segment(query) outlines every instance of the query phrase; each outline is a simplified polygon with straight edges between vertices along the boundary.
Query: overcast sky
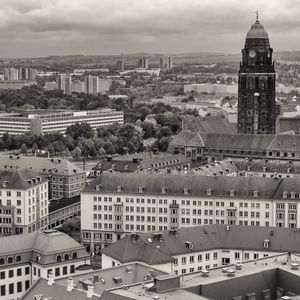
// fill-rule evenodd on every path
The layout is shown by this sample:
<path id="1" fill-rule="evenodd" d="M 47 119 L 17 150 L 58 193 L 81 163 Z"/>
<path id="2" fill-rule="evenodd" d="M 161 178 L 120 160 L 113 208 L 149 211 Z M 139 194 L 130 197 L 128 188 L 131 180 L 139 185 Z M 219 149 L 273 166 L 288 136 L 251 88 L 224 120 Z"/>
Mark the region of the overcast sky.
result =
<path id="1" fill-rule="evenodd" d="M 32 57 L 54 55 L 79 54 L 113 54 L 142 52 L 163 53 L 206 52 L 218 52 L 239 53 L 243 46 L 246 33 L 255 20 L 255 10 L 259 10 L 260 20 L 269 33 L 271 45 L 275 50 L 300 50 L 300 0 L 152 0 L 0 0 L 0 57 Z"/>

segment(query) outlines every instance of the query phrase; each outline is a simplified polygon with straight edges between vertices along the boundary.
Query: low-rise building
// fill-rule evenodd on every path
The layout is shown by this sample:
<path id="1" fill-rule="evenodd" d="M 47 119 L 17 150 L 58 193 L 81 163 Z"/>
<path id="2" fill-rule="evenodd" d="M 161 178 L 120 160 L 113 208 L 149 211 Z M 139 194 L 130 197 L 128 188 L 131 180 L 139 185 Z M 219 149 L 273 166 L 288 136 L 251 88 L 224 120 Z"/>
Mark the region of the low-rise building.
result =
<path id="1" fill-rule="evenodd" d="M 90 183 L 81 195 L 81 220 L 82 241 L 92 252 L 97 251 L 102 247 L 121 239 L 126 234 L 132 232 L 141 232 L 158 231 L 209 224 L 216 224 L 288 227 L 295 228 L 299 227 L 300 221 L 300 198 L 299 178 L 274 178 L 231 176 L 206 176 L 162 174 L 104 173 Z"/>
<path id="2" fill-rule="evenodd" d="M 102 254 L 102 265 L 103 269 L 118 265 L 121 265 L 129 263 L 142 262 L 153 268 L 178 275 L 192 273 L 196 273 L 203 270 L 208 270 L 224 266 L 256 260 L 271 256 L 288 253 L 300 254 L 300 233 L 292 229 L 271 227 L 233 226 L 216 225 L 198 226 L 190 228 L 185 228 L 160 232 L 152 232 L 138 234 L 136 233 L 129 234 L 119 241 L 101 250 Z"/>
<path id="3" fill-rule="evenodd" d="M 86 176 L 85 172 L 69 161 L 65 159 L 61 158 L 52 158 L 36 157 L 16 155 L 0 155 L 0 165 L 9 168 L 11 167 L 16 168 L 28 168 L 28 169 L 38 173 L 43 176 L 49 180 L 49 199 L 56 198 L 71 198 L 75 196 L 80 194 L 81 190 L 85 189 L 86 180 Z"/>
<path id="4" fill-rule="evenodd" d="M 90 267 L 90 257 L 83 246 L 64 233 L 53 230 L 37 232 L 15 236 L 1 237 L 0 262 L 0 297 L 4 300 L 18 299 L 40 278 L 49 279 L 53 280 L 59 278 L 75 275 L 81 272 L 80 269 L 84 269 Z"/>
<path id="5" fill-rule="evenodd" d="M 48 227 L 49 229 L 53 228 L 58 227 L 63 224 L 66 220 L 75 219 L 75 218 L 80 216 L 80 197 L 79 195 L 72 198 L 63 198 L 51 201 L 49 207 L 49 216 Z"/>
<path id="6" fill-rule="evenodd" d="M 48 181 L 38 173 L 27 169 L 22 169 L 5 167 L 0 169 L 0 235 L 10 235 L 34 232 L 38 230 L 46 229 L 48 226 Z"/>

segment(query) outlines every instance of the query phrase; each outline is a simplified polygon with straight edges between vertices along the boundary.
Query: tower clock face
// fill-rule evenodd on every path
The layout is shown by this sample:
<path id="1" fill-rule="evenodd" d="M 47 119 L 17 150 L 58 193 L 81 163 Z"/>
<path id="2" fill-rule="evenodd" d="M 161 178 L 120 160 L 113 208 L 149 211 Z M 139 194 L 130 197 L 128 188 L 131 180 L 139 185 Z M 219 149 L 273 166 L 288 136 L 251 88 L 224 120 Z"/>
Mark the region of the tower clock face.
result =
<path id="1" fill-rule="evenodd" d="M 249 56 L 250 58 L 254 58 L 256 56 L 256 52 L 253 50 L 252 49 L 249 53 Z"/>

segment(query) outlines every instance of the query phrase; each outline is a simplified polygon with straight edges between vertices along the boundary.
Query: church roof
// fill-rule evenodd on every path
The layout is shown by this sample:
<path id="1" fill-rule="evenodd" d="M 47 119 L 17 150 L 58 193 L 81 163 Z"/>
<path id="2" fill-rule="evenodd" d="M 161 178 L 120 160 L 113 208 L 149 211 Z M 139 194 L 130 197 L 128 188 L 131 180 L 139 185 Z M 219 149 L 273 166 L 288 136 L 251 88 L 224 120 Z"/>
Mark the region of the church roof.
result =
<path id="1" fill-rule="evenodd" d="M 252 25 L 250 30 L 249 30 L 247 34 L 246 39 L 269 39 L 268 34 L 263 25 L 261 24 L 260 24 L 259 20 L 255 20 L 257 21 Z"/>

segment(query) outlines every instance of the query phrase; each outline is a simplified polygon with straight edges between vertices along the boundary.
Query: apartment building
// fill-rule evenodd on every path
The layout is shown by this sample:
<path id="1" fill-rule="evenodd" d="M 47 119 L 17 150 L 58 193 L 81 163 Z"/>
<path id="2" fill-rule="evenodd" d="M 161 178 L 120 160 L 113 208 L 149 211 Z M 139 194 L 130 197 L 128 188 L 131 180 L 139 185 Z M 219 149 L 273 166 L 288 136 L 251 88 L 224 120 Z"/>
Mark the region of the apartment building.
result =
<path id="1" fill-rule="evenodd" d="M 38 135 L 43 134 L 59 132 L 63 134 L 65 133 L 68 127 L 77 123 L 87 123 L 95 130 L 100 127 L 110 125 L 114 123 L 123 124 L 124 120 L 124 114 L 122 111 L 118 111 L 111 109 L 101 109 L 103 110 L 85 111 L 75 111 L 63 112 L 27 114 L 25 112 L 20 114 L 0 114 L 0 136 L 6 133 L 14 135 L 29 133 Z"/>
<path id="2" fill-rule="evenodd" d="M 300 221 L 299 211 L 300 207 L 299 197 L 300 193 L 299 178 L 283 178 L 285 179 L 235 176 L 202 176 L 192 175 L 103 173 L 86 187 L 81 196 L 81 216 L 82 242 L 92 251 L 98 251 L 102 247 L 121 239 L 128 232 L 142 232 L 159 231 L 189 227 L 197 225 L 216 224 L 287 227 L 294 228 L 299 227 Z"/>
<path id="3" fill-rule="evenodd" d="M 11 167 L 16 168 L 27 168 L 41 175 L 49 180 L 49 199 L 56 198 L 71 198 L 75 196 L 80 194 L 81 190 L 85 189 L 85 181 L 86 176 L 85 172 L 69 161 L 65 159 L 61 158 L 52 158 L 36 157 L 16 155 L 0 155 L 0 165 L 9 168 Z"/>
<path id="4" fill-rule="evenodd" d="M 268 257 L 286 254 L 289 253 L 300 254 L 300 243 L 298 242 L 300 233 L 292 229 L 285 228 L 218 225 L 213 225 L 197 226 L 190 228 L 183 228 L 176 230 L 169 230 L 161 232 L 137 233 L 133 233 L 128 235 L 121 240 L 107 247 L 102 250 L 102 267 L 105 268 L 136 262 L 144 263 L 156 269 L 172 274 L 181 275 L 218 268 L 228 265 L 239 264 Z"/>
<path id="5" fill-rule="evenodd" d="M 39 278 L 50 279 L 53 281 L 57 278 L 61 278 L 71 276 L 82 272 L 77 268 L 83 265 L 85 266 L 90 264 L 90 257 L 83 246 L 64 233 L 52 230 L 30 233 L 16 236 L 2 237 L 1 241 L 0 258 L 0 298 L 4 300 L 16 300 L 21 298 L 25 291 L 29 289 Z"/>
<path id="6" fill-rule="evenodd" d="M 26 169 L 12 168 L 5 167 L 0 169 L 0 236 L 28 233 L 39 230 L 46 229 L 48 225 L 48 181 L 39 174 L 31 170 Z"/>

